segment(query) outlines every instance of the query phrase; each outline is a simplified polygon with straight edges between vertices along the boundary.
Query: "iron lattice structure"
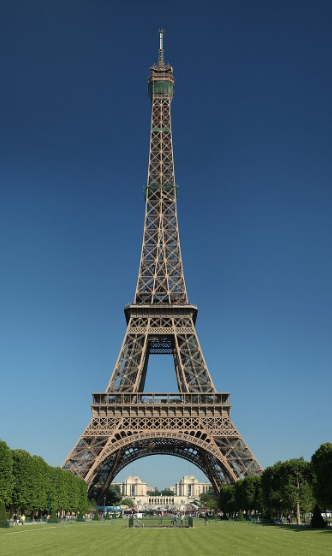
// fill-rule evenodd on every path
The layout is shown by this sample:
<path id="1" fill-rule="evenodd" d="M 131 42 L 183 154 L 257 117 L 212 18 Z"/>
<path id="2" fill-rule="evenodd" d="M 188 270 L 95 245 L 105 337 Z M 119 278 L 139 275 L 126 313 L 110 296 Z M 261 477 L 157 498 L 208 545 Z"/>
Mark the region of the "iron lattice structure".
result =
<path id="1" fill-rule="evenodd" d="M 217 393 L 206 364 L 195 329 L 198 308 L 188 302 L 182 264 L 177 217 L 177 186 L 175 181 L 170 107 L 174 93 L 174 80 L 172 67 L 164 63 L 163 31 L 160 31 L 160 45 L 158 63 L 151 66 L 148 82 L 148 90 L 152 105 L 149 164 L 147 185 L 145 189 L 146 204 L 144 233 L 139 273 L 134 303 L 125 308 L 127 330 L 115 367 L 105 392 L 93 394 L 92 419 L 62 466 L 86 480 L 91 494 L 101 501 L 110 483 L 123 468 L 136 459 L 155 454 L 168 454 L 189 460 L 204 472 L 211 482 L 215 490 L 219 491 L 222 484 L 230 484 L 248 475 L 259 475 L 262 469 L 230 419 L 229 393 Z M 150 354 L 173 354 L 178 393 L 144 393 L 144 387 Z"/>

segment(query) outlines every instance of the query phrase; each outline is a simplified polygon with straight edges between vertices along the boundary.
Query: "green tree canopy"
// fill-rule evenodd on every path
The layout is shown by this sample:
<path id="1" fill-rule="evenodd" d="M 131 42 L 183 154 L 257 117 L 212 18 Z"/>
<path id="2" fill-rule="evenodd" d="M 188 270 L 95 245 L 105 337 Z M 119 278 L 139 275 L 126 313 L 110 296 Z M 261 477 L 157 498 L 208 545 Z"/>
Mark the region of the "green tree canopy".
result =
<path id="1" fill-rule="evenodd" d="M 246 512 L 258 511 L 259 513 L 262 509 L 262 500 L 261 477 L 259 476 L 248 476 L 242 480 L 241 489 L 241 493 L 242 509 L 246 510 Z"/>
<path id="2" fill-rule="evenodd" d="M 213 489 L 211 487 L 207 492 L 203 493 L 200 494 L 199 498 L 202 505 L 206 506 L 212 509 L 217 507 L 217 498 L 215 493 Z"/>
<path id="3" fill-rule="evenodd" d="M 135 506 L 134 505 L 134 501 L 129 497 L 124 497 L 121 501 L 121 505 L 131 507 Z"/>
<path id="4" fill-rule="evenodd" d="M 55 468 L 49 468 L 49 479 L 47 496 L 50 507 L 56 511 L 64 511 L 84 514 L 87 510 L 89 506 L 87 495 L 87 486 L 84 480 L 76 476 L 70 471 L 57 467 Z"/>
<path id="5" fill-rule="evenodd" d="M 69 471 L 51 467 L 40 457 L 31 455 L 23 450 L 11 450 L 4 441 L 0 441 L 0 498 L 11 511 L 23 511 L 32 515 L 38 512 L 45 512 L 49 510 L 86 513 L 88 507 L 87 488 L 86 482 Z"/>
<path id="6" fill-rule="evenodd" d="M 47 503 L 50 510 L 60 511 L 65 510 L 69 511 L 70 500 L 71 494 L 66 492 L 68 487 L 63 479 L 63 470 L 58 467 L 48 469 L 48 475 L 47 496 Z"/>
<path id="7" fill-rule="evenodd" d="M 281 476 L 281 462 L 278 462 L 272 466 L 266 468 L 263 472 L 261 479 L 263 502 L 264 507 L 271 515 L 275 514 L 279 514 L 282 510 L 282 499 Z"/>
<path id="8" fill-rule="evenodd" d="M 313 455 L 311 459 L 315 477 L 314 484 L 314 492 L 318 502 L 323 509 L 332 509 L 332 443 L 323 443 Z"/>
<path id="9" fill-rule="evenodd" d="M 8 520 L 6 508 L 4 503 L 0 498 L 0 527 L 5 527 L 7 524 L 7 518 Z"/>
<path id="10" fill-rule="evenodd" d="M 122 495 L 120 491 L 120 486 L 118 485 L 113 485 L 111 484 L 108 489 L 106 494 L 105 501 L 105 505 L 111 506 L 115 506 L 119 505 L 122 498 Z"/>
<path id="11" fill-rule="evenodd" d="M 306 511 L 312 509 L 314 502 L 313 494 L 312 490 L 313 476 L 311 464 L 302 458 L 298 458 L 282 462 L 278 462 L 273 466 L 266 468 L 263 473 L 261 479 L 264 506 L 273 514 L 280 514 L 297 510 L 297 514 L 299 519 L 299 510 Z"/>
<path id="12" fill-rule="evenodd" d="M 14 483 L 13 470 L 13 458 L 12 451 L 4 441 L 0 440 L 0 499 L 8 506 L 11 502 Z"/>
<path id="13" fill-rule="evenodd" d="M 15 511 L 20 513 L 30 511 L 32 508 L 34 494 L 33 475 L 33 459 L 27 451 L 18 449 L 12 451 L 13 459 L 13 469 L 14 485 L 11 503 Z"/>
<path id="14" fill-rule="evenodd" d="M 32 456 L 32 478 L 31 476 L 32 484 L 33 496 L 31 502 L 31 509 L 35 512 L 45 512 L 48 507 L 48 498 L 49 480 L 51 468 L 41 457 L 37 456 Z"/>
<path id="15" fill-rule="evenodd" d="M 234 485 L 234 508 L 237 513 L 240 509 L 244 508 L 243 497 L 243 479 L 237 481 Z"/>
<path id="16" fill-rule="evenodd" d="M 225 485 L 221 487 L 220 496 L 220 503 L 219 503 L 221 511 L 226 514 L 232 514 L 235 510 L 236 512 L 235 501 L 235 485 Z"/>

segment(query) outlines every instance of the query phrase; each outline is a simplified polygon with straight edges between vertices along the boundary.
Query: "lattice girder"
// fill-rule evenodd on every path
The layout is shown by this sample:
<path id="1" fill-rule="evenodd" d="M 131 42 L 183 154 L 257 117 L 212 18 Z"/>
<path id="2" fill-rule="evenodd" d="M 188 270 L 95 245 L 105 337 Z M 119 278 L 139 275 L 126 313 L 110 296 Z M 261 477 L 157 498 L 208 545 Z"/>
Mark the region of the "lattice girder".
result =
<path id="1" fill-rule="evenodd" d="M 177 221 L 176 202 L 176 192 L 174 186 L 170 190 L 160 187 L 156 190 L 148 190 L 146 202 L 146 214 L 140 268 L 135 298 L 135 304 L 187 304 L 188 302 L 183 272 Z"/>
<path id="2" fill-rule="evenodd" d="M 116 364 L 106 391 L 132 392 L 143 391 L 146 377 L 149 355 L 153 353 L 173 353 L 174 366 L 179 392 L 213 392 L 215 389 L 202 352 L 195 329 L 193 312 L 187 306 L 182 308 L 183 313 L 187 312 L 187 316 L 177 317 L 174 313 L 171 317 L 166 314 L 155 315 L 149 316 L 143 312 L 141 316 L 134 315 L 130 316 L 125 338 Z"/>
<path id="3" fill-rule="evenodd" d="M 220 406 L 213 405 L 180 405 L 172 403 L 173 395 L 167 404 L 159 405 L 144 405 L 144 397 L 134 405 L 128 402 L 123 405 L 105 403 L 93 406 L 93 418 L 83 434 L 71 459 L 66 462 L 65 468 L 70 469 L 86 480 L 91 490 L 98 490 L 100 496 L 103 490 L 101 478 L 106 474 L 108 479 L 113 480 L 117 473 L 132 460 L 151 455 L 167 453 L 188 459 L 205 472 L 217 491 L 222 483 L 231 483 L 249 474 L 260 474 L 261 468 L 229 418 L 227 403 Z M 115 417 L 117 413 L 121 413 L 122 408 L 122 416 Z M 102 394 L 96 396 L 103 400 Z M 207 469 L 206 461 L 210 462 Z M 121 451 L 121 458 L 117 457 Z"/>
<path id="4" fill-rule="evenodd" d="M 162 46 L 159 51 L 159 62 L 151 67 L 148 85 L 152 106 L 148 176 L 145 192 L 146 205 L 142 249 L 134 303 L 125 308 L 127 328 L 121 349 L 106 391 L 93 395 L 92 420 L 62 465 L 86 480 L 92 493 L 100 498 L 119 471 L 134 460 L 154 454 L 168 454 L 186 459 L 199 467 L 207 475 L 217 493 L 222 484 L 231 483 L 248 475 L 259 475 L 262 469 L 230 419 L 229 395 L 216 393 L 195 329 L 197 308 L 189 303 L 184 278 L 177 217 L 177 187 L 175 179 L 170 106 L 174 92 L 173 69 L 163 61 Z M 176 394 L 145 394 L 144 389 L 150 354 L 172 354 L 178 389 Z"/>

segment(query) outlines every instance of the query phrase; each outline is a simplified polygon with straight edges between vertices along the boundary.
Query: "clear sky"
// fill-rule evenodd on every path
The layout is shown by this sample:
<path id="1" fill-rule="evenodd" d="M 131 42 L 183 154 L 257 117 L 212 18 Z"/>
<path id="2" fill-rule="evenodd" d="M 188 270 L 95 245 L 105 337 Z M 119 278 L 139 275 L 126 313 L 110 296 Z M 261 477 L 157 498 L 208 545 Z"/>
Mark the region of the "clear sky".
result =
<path id="1" fill-rule="evenodd" d="M 0 201 L 1 272 L 0 277 L 0 437 L 12 448 L 21 448 L 43 457 L 50 465 L 60 465 L 90 420 L 91 393 L 105 390 L 126 330 L 123 307 L 134 299 L 144 222 L 143 187 L 146 183 L 150 124 L 150 103 L 147 93 L 148 68 L 157 60 L 159 26 L 165 28 L 165 60 L 173 65 L 177 86 L 172 109 L 176 180 L 180 187 L 178 210 L 184 270 L 190 301 L 198 305 L 197 332 L 217 391 L 231 392 L 231 418 L 263 467 L 301 455 L 308 460 L 321 443 L 331 441 L 332 279 L 331 247 L 332 169 L 331 99 L 332 3 L 328 0 L 224 0 L 151 2 L 99 0 L 4 0 L 1 4 L 0 33 L 1 50 Z M 116 480 L 135 473 L 152 486 L 172 485 L 185 474 L 204 475 L 186 461 L 165 456 L 142 459 L 127 467 Z M 177 387 L 171 358 L 150 359 L 146 391 L 174 391 Z"/>

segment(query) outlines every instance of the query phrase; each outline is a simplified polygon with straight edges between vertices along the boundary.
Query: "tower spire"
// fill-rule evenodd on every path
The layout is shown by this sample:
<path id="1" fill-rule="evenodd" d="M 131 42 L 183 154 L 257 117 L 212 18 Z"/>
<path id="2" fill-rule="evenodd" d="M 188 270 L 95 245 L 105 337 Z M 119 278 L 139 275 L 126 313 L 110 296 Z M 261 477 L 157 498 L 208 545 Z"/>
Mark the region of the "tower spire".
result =
<path id="1" fill-rule="evenodd" d="M 160 45 L 158 53 L 158 64 L 159 66 L 163 66 L 165 65 L 164 58 L 163 39 L 163 36 L 165 32 L 165 30 L 163 29 L 159 29 L 158 32 L 159 33 Z"/>

